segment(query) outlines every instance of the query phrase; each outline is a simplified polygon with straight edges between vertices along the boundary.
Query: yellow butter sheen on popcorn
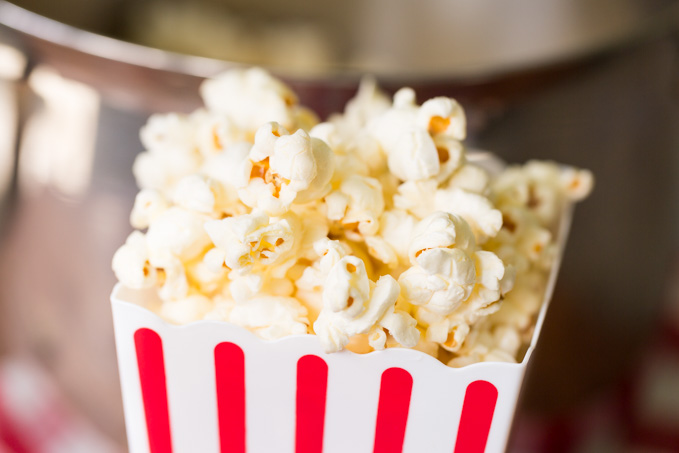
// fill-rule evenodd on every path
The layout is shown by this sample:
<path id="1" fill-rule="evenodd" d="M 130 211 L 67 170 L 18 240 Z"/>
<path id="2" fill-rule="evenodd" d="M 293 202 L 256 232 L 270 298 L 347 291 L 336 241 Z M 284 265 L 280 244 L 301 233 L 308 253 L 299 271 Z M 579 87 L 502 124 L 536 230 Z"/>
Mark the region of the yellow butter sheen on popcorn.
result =
<path id="1" fill-rule="evenodd" d="M 536 161 L 494 174 L 476 165 L 465 149 L 466 117 L 456 100 L 440 96 L 417 105 L 414 91 L 404 87 L 390 100 L 371 79 L 365 79 L 343 113 L 333 115 L 322 123 L 300 103 L 291 89 L 262 69 L 235 69 L 204 83 L 201 90 L 205 107 L 188 114 L 153 115 L 140 133 L 144 149 L 132 168 L 141 188 L 129 219 L 135 230 L 114 256 L 112 265 L 119 282 L 132 289 L 155 289 L 159 297 L 158 314 L 171 323 L 182 324 L 204 319 L 236 324 L 267 340 L 292 335 L 315 334 L 328 353 L 348 348 L 360 353 L 392 347 L 416 348 L 455 367 L 482 361 L 517 361 L 531 330 L 553 262 L 555 229 L 564 203 L 584 199 L 594 183 L 590 172 Z"/>

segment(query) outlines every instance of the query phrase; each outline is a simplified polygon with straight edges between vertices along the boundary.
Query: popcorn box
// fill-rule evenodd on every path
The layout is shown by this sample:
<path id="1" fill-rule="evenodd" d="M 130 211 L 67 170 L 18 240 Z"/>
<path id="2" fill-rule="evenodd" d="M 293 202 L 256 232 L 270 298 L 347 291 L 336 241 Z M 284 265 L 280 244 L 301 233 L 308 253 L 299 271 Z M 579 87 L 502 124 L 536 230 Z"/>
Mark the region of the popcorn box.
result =
<path id="1" fill-rule="evenodd" d="M 169 325 L 149 309 L 154 302 L 153 294 L 115 286 L 111 298 L 129 448 L 132 453 L 206 452 L 237 453 L 294 452 L 298 453 L 425 452 L 497 452 L 505 449 L 525 371 L 536 344 L 554 286 L 561 256 L 570 224 L 572 208 L 569 204 L 562 215 L 558 235 L 558 255 L 551 273 L 530 345 L 520 363 L 485 362 L 453 369 L 422 352 L 401 348 L 392 348 L 367 354 L 357 354 L 347 351 L 325 354 L 317 337 L 310 335 L 293 336 L 266 342 L 243 328 L 226 323 L 202 321 L 183 326 Z"/>

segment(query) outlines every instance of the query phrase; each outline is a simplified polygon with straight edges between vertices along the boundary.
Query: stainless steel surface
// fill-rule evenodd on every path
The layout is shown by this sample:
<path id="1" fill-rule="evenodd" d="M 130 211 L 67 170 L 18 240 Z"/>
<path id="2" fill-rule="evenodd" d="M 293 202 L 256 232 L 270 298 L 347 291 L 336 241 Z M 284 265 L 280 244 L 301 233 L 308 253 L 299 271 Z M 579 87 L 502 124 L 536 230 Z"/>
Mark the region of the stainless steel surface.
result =
<path id="1" fill-rule="evenodd" d="M 18 0 L 5 4 L 0 11 L 3 23 L 25 33 L 94 55 L 137 65 L 207 77 L 222 68 L 223 62 L 170 53 L 160 53 L 144 46 L 135 46 L 126 41 L 135 41 L 135 35 L 130 33 L 130 26 L 149 3 L 158 15 L 189 4 L 213 15 L 232 13 L 257 18 L 272 27 L 283 21 L 318 24 L 318 38 L 327 40 L 332 59 L 318 61 L 319 67 L 305 67 L 301 74 L 293 64 L 277 67 L 279 73 L 309 79 L 309 72 L 313 71 L 312 79 L 345 74 L 356 76 L 367 72 L 386 77 L 435 78 L 486 77 L 586 56 L 604 49 L 621 46 L 668 23 L 676 13 L 676 2 L 672 0 L 519 0 L 504 4 L 489 0 L 426 0 L 415 2 L 404 0 L 350 0 L 339 2 L 324 0 L 311 3 L 302 1 L 277 2 L 272 0 L 246 1 L 242 0 L 154 1 L 103 0 L 96 2 L 69 0 L 56 3 L 40 0 Z M 197 46 L 192 53 L 200 55 L 214 53 L 209 47 L 219 46 L 218 42 L 206 42 L 204 46 Z M 229 48 L 223 58 L 237 64 L 242 61 L 228 58 Z M 270 62 L 262 60 L 255 63 L 273 68 Z M 248 36 L 244 34 L 242 45 L 247 44 Z M 193 30 L 194 35 L 206 30 Z M 122 38 L 110 40 L 106 36 Z"/>
<path id="2" fill-rule="evenodd" d="M 373 73 L 391 88 L 412 84 L 421 87 L 474 87 L 550 66 L 574 63 L 595 55 L 618 50 L 634 42 L 664 33 L 677 22 L 677 0 L 521 0 L 501 5 L 491 0 L 469 2 L 465 0 L 368 0 L 301 2 L 286 2 L 285 7 L 274 1 L 246 2 L 242 0 L 187 2 L 167 0 L 156 2 L 161 5 L 226 5 L 248 14 L 279 15 L 289 19 L 302 12 L 323 31 L 327 31 L 331 54 L 324 67 L 312 68 L 258 61 L 284 78 L 299 92 L 302 100 L 323 114 L 338 110 L 351 94 L 361 73 Z M 23 0 L 12 3 L 2 0 L 0 4 L 0 23 L 21 33 L 27 47 L 37 60 L 48 62 L 69 77 L 88 83 L 103 92 L 114 105 L 145 111 L 189 110 L 197 106 L 196 87 L 201 79 L 238 64 L 238 60 L 221 60 L 171 52 L 126 41 L 130 21 L 150 0 L 132 2 L 123 0 L 53 2 L 37 0 Z M 205 47 L 213 47 L 217 44 L 208 41 Z"/>

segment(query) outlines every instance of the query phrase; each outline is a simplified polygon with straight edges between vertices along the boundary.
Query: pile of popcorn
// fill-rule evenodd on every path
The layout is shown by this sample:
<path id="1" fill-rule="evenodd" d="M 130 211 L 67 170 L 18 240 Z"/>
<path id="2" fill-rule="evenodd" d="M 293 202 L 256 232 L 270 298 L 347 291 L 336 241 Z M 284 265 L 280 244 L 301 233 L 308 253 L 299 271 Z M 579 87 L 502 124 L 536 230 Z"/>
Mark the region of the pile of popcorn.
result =
<path id="1" fill-rule="evenodd" d="M 367 79 L 343 112 L 320 123 L 313 113 L 299 104 L 292 90 L 261 69 L 233 70 L 202 84 L 205 107 L 188 115 L 176 114 L 153 115 L 140 133 L 146 151 L 138 156 L 133 169 L 140 187 L 130 219 L 135 230 L 113 257 L 113 269 L 121 284 L 132 289 L 156 289 L 159 297 L 158 314 L 171 323 L 182 324 L 204 319 L 234 323 L 267 340 L 301 334 L 316 334 L 328 353 L 345 349 L 361 353 L 392 347 L 415 348 L 456 367 L 481 361 L 520 361 L 543 298 L 556 249 L 555 234 L 565 206 L 588 195 L 593 183 L 591 172 L 535 161 L 494 174 L 471 162 L 462 143 L 466 132 L 465 113 L 455 100 L 439 96 L 417 105 L 414 91 L 403 87 L 391 100 Z"/>

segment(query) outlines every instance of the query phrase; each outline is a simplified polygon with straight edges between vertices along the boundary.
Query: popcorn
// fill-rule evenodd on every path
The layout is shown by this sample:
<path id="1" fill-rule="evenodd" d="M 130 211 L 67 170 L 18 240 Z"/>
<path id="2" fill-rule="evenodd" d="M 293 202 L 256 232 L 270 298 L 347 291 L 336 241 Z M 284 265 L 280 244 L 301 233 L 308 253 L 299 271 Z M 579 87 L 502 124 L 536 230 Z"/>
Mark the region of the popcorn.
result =
<path id="1" fill-rule="evenodd" d="M 490 180 L 490 177 L 487 171 L 481 168 L 476 165 L 467 163 L 454 172 L 451 176 L 446 185 L 449 188 L 458 188 L 473 193 L 481 195 L 485 195 L 487 191 Z"/>
<path id="2" fill-rule="evenodd" d="M 273 340 L 288 335 L 300 335 L 307 334 L 308 322 L 306 318 L 307 310 L 295 298 L 271 297 L 256 297 L 246 303 L 236 304 L 229 315 L 229 322 L 242 326 L 254 332 L 260 337 Z"/>
<path id="3" fill-rule="evenodd" d="M 433 140 L 426 129 L 417 124 L 417 108 L 414 103 L 415 97 L 414 92 L 409 89 L 401 89 L 395 94 L 393 107 L 371 122 L 370 127 L 372 134 L 377 140 L 387 155 L 389 170 L 401 180 L 420 180 L 427 179 L 437 174 L 440 168 L 438 154 Z"/>
<path id="4" fill-rule="evenodd" d="M 475 249 L 476 245 L 469 226 L 461 217 L 444 212 L 435 212 L 415 225 L 408 253 L 412 267 L 401 274 L 399 278 L 405 300 L 414 305 L 424 305 L 429 311 L 443 315 L 451 314 L 463 301 L 468 300 L 476 280 L 475 263 L 471 255 Z"/>
<path id="5" fill-rule="evenodd" d="M 461 346 L 472 325 L 482 318 L 496 311 L 503 291 L 511 289 L 512 281 L 502 282 L 505 275 L 505 265 L 494 253 L 478 249 L 469 225 L 461 217 L 445 212 L 435 212 L 420 222 L 415 228 L 408 256 L 414 266 L 400 274 L 399 281 L 404 299 L 415 308 L 415 318 L 426 327 L 426 338 L 439 344 L 446 349 L 454 351 Z"/>
<path id="6" fill-rule="evenodd" d="M 134 289 L 141 289 L 150 288 L 154 286 L 157 280 L 156 270 L 150 264 L 145 235 L 138 231 L 134 231 L 128 237 L 124 245 L 117 250 L 113 256 L 112 265 L 116 277 L 124 286 Z"/>
<path id="7" fill-rule="evenodd" d="M 502 215 L 500 211 L 494 208 L 491 202 L 486 198 L 478 194 L 470 193 L 458 188 L 449 188 L 436 191 L 434 204 L 437 210 L 449 211 L 462 217 L 470 226 L 477 242 L 481 244 L 491 237 L 495 236 L 502 226 Z"/>
<path id="8" fill-rule="evenodd" d="M 335 169 L 332 180 L 334 182 L 339 182 L 352 175 L 373 176 L 382 176 L 386 163 L 386 157 L 376 140 L 364 132 L 342 131 L 339 125 L 329 122 L 319 124 L 310 131 L 311 136 L 321 139 L 331 147 L 334 153 Z"/>
<path id="9" fill-rule="evenodd" d="M 174 256 L 183 261 L 193 259 L 205 250 L 210 244 L 210 240 L 203 228 L 203 224 L 210 219 L 208 216 L 179 207 L 173 206 L 161 213 L 149 226 L 146 236 L 149 253 L 151 261 L 158 259 L 162 260 L 168 255 Z"/>
<path id="10" fill-rule="evenodd" d="M 297 287 L 304 289 L 311 290 L 322 289 L 328 275 L 337 262 L 343 258 L 351 252 L 348 246 L 336 240 L 331 240 L 326 237 L 314 242 L 313 247 L 320 259 L 310 266 L 305 268 L 301 277 L 296 283 Z"/>
<path id="11" fill-rule="evenodd" d="M 466 122 L 463 111 L 457 102 L 451 99 L 442 97 L 431 99 L 418 108 L 415 104 L 415 95 L 411 89 L 403 89 L 395 94 L 393 107 L 370 123 L 371 130 L 373 135 L 387 154 L 389 170 L 400 179 L 404 181 L 416 181 L 434 178 L 439 182 L 445 180 L 463 163 L 463 148 L 459 141 L 464 139 Z"/>
<path id="12" fill-rule="evenodd" d="M 536 161 L 502 170 L 478 166 L 479 159 L 465 150 L 466 120 L 462 107 L 452 98 L 438 97 L 417 105 L 412 89 L 400 89 L 391 100 L 366 78 L 344 112 L 320 123 L 287 86 L 260 69 L 238 70 L 205 82 L 201 90 L 206 107 L 189 114 L 153 115 L 140 134 L 145 150 L 136 159 L 133 170 L 141 188 L 129 219 L 137 229 L 114 255 L 112 265 L 119 282 L 132 289 L 155 290 L 159 299 L 157 313 L 170 323 L 185 324 L 203 319 L 236 324 L 269 341 L 290 335 L 316 334 L 326 351 L 368 352 L 393 347 L 415 348 L 455 367 L 487 360 L 516 362 L 529 339 L 554 261 L 556 229 L 564 204 L 585 198 L 594 182 L 589 171 Z"/>
<path id="13" fill-rule="evenodd" d="M 330 271 L 323 293 L 323 308 L 313 326 L 314 330 L 327 352 L 339 351 L 347 345 L 351 337 L 361 334 L 370 334 L 372 348 L 384 349 L 386 337 L 381 329 L 387 328 L 396 341 L 407 347 L 413 347 L 419 339 L 419 332 L 415 326 L 417 322 L 404 312 L 393 309 L 399 293 L 398 283 L 390 275 L 382 276 L 375 284 L 368 279 L 363 261 L 355 257 L 347 256 L 338 261 Z"/>
<path id="14" fill-rule="evenodd" d="M 222 265 L 224 263 L 222 255 L 218 253 L 216 258 L 214 253 L 219 251 L 215 248 L 208 250 L 204 256 L 191 262 L 185 263 L 185 268 L 187 281 L 190 282 L 191 286 L 203 294 L 210 296 L 220 291 L 227 283 L 228 268 Z M 213 261 L 221 259 L 221 263 L 218 264 Z"/>
<path id="15" fill-rule="evenodd" d="M 476 274 L 476 284 L 472 293 L 467 302 L 468 308 L 467 320 L 468 319 L 474 322 L 480 317 L 496 312 L 499 307 L 495 303 L 499 301 L 504 292 L 510 291 L 514 284 L 514 276 L 510 274 L 509 279 L 505 279 L 505 267 L 503 262 L 494 253 L 487 251 L 476 251 L 474 255 Z"/>
<path id="16" fill-rule="evenodd" d="M 288 129 L 294 126 L 294 109 L 298 101 L 296 96 L 286 85 L 274 78 L 262 69 L 254 68 L 245 70 L 239 69 L 232 70 L 205 82 L 201 88 L 201 94 L 206 105 L 209 110 L 226 115 L 240 129 L 254 132 L 258 127 L 267 122 L 274 121 L 282 124 Z"/>
<path id="17" fill-rule="evenodd" d="M 393 247 L 385 240 L 379 236 L 365 236 L 365 242 L 368 247 L 368 251 L 370 255 L 386 265 L 390 268 L 395 268 L 399 263 L 399 257 Z"/>
<path id="18" fill-rule="evenodd" d="M 380 218 L 380 228 L 376 236 L 366 236 L 365 239 L 370 254 L 390 267 L 393 268 L 400 264 L 404 264 L 408 262 L 408 247 L 416 221 L 414 217 L 401 210 L 394 209 L 385 211 Z"/>
<path id="19" fill-rule="evenodd" d="M 170 206 L 161 193 L 153 189 L 143 189 L 136 195 L 134 206 L 130 216 L 130 223 L 134 228 L 143 229 L 147 228 L 154 219 L 155 219 Z"/>
<path id="20" fill-rule="evenodd" d="M 577 201 L 587 196 L 593 187 L 593 178 L 591 172 L 572 168 L 560 169 L 557 164 L 549 162 L 530 161 L 523 167 L 510 167 L 495 180 L 493 189 L 497 194 L 497 206 L 519 206 L 527 208 L 536 215 L 544 226 L 551 226 L 555 221 L 560 208 L 565 200 Z"/>
<path id="21" fill-rule="evenodd" d="M 250 156 L 250 160 L 254 162 L 259 162 L 269 158 L 273 155 L 275 144 L 281 136 L 286 136 L 290 135 L 289 131 L 278 123 L 276 122 L 269 122 L 258 128 L 255 134 L 254 140 L 254 144 L 251 149 Z"/>
<path id="22" fill-rule="evenodd" d="M 250 299 L 255 295 L 261 292 L 264 284 L 264 276 L 255 273 L 243 274 L 236 271 L 229 274 L 230 283 L 228 289 L 230 294 L 234 301 L 239 302 L 245 302 Z"/>
<path id="23" fill-rule="evenodd" d="M 174 324 L 185 324 L 203 319 L 206 314 L 212 307 L 212 303 L 210 299 L 204 296 L 196 294 L 179 300 L 175 300 L 163 303 L 160 310 L 161 317 Z"/>
<path id="24" fill-rule="evenodd" d="M 426 329 L 425 338 L 426 340 L 437 344 L 444 349 L 448 351 L 454 352 L 460 349 L 470 331 L 470 326 L 465 320 L 463 314 L 456 313 L 442 317 L 420 307 L 415 310 L 414 316 L 418 323 Z"/>
<path id="25" fill-rule="evenodd" d="M 209 178 L 219 182 L 225 187 L 230 188 L 234 191 L 238 188 L 247 186 L 252 170 L 252 163 L 248 158 L 251 149 L 253 145 L 246 142 L 240 142 L 230 146 L 223 151 L 207 158 L 202 167 L 201 172 Z"/>
<path id="26" fill-rule="evenodd" d="M 487 321 L 494 325 L 505 325 L 512 326 L 519 331 L 525 331 L 532 324 L 533 318 L 539 309 L 542 302 L 542 298 L 546 285 L 545 274 L 539 271 L 532 270 L 518 275 L 512 290 L 505 294 L 502 308 L 490 316 Z"/>
<path id="27" fill-rule="evenodd" d="M 272 215 L 280 215 L 286 212 L 292 203 L 306 203 L 323 197 L 330 189 L 329 183 L 333 172 L 333 164 L 332 151 L 322 140 L 311 137 L 301 129 L 291 135 L 277 123 L 268 123 L 261 127 L 255 136 L 255 142 L 248 157 L 252 163 L 249 183 L 239 189 L 239 195 L 244 204 L 264 211 Z"/>
<path id="28" fill-rule="evenodd" d="M 176 257 L 167 254 L 165 255 L 160 255 L 151 258 L 151 264 L 156 268 L 159 275 L 159 284 L 158 295 L 164 301 L 171 301 L 185 298 L 189 293 L 190 288 L 188 280 L 186 276 L 186 271 L 181 260 Z"/>
<path id="29" fill-rule="evenodd" d="M 219 194 L 219 187 L 214 183 L 198 175 L 190 175 L 183 178 L 178 182 L 173 191 L 172 201 L 178 206 L 188 210 L 191 210 L 206 214 L 212 214 L 215 208 Z"/>
<path id="30" fill-rule="evenodd" d="M 426 127 L 431 134 L 436 137 L 443 137 L 458 141 L 466 139 L 466 118 L 462 107 L 453 99 L 442 97 L 437 97 L 424 102 L 418 111 L 417 118 L 418 122 L 421 127 Z"/>
<path id="31" fill-rule="evenodd" d="M 398 209 L 405 211 L 419 219 L 424 218 L 432 212 L 436 210 L 434 203 L 435 196 L 438 185 L 436 181 L 432 179 L 421 181 L 407 181 L 398 186 L 397 191 L 393 198 L 394 206 Z"/>
<path id="32" fill-rule="evenodd" d="M 201 162 L 200 156 L 195 153 L 187 153 L 171 149 L 162 154 L 158 153 L 144 152 L 138 155 L 133 166 L 133 172 L 139 186 L 143 189 L 155 189 L 163 193 L 168 193 L 176 182 L 183 177 L 194 173 L 199 169 Z"/>
<path id="33" fill-rule="evenodd" d="M 423 251 L 415 260 L 415 266 L 402 273 L 399 278 L 404 298 L 414 305 L 425 305 L 429 311 L 443 315 L 451 313 L 464 301 L 468 299 L 474 286 L 476 277 L 475 266 L 473 259 L 463 251 L 459 249 L 437 248 Z"/>
<path id="34" fill-rule="evenodd" d="M 583 169 L 576 169 L 572 167 L 568 167 L 561 170 L 559 177 L 560 185 L 569 200 L 578 201 L 585 199 L 590 193 L 594 184 L 593 174 L 589 170 Z"/>
<path id="35" fill-rule="evenodd" d="M 162 152 L 168 150 L 175 150 L 178 152 L 191 153 L 194 149 L 194 142 L 196 130 L 196 122 L 192 120 L 196 117 L 195 115 L 189 116 L 173 113 L 167 114 L 154 114 L 148 120 L 145 126 L 143 126 L 140 132 L 140 139 L 145 148 L 153 152 Z"/>
<path id="36" fill-rule="evenodd" d="M 464 150 L 461 143 L 453 139 L 446 137 L 435 137 L 434 141 L 439 162 L 439 170 L 435 177 L 437 182 L 441 182 L 445 181 L 457 170 L 464 164 Z"/>
<path id="37" fill-rule="evenodd" d="M 316 200 L 325 195 L 330 189 L 328 184 L 332 176 L 333 166 L 332 151 L 321 139 L 311 138 L 307 133 L 300 129 L 292 135 L 280 137 L 276 142 L 270 161 L 270 167 L 273 174 L 278 175 L 285 181 L 281 188 L 281 198 L 286 200 L 290 191 L 289 198 L 298 203 L 304 203 Z"/>
<path id="38" fill-rule="evenodd" d="M 440 169 L 440 160 L 438 150 L 435 144 L 427 132 L 423 130 L 412 129 L 393 134 L 397 137 L 389 142 L 383 141 L 381 145 L 387 149 L 389 170 L 400 179 L 405 180 L 423 180 L 437 175 Z"/>
<path id="39" fill-rule="evenodd" d="M 249 330 L 265 340 L 273 340 L 291 335 L 301 335 L 306 334 L 308 329 L 307 310 L 299 301 L 291 297 L 278 297 L 264 296 L 262 297 L 255 297 L 243 303 L 238 303 L 223 299 L 218 302 L 213 310 L 206 315 L 206 319 L 233 323 Z"/>
<path id="40" fill-rule="evenodd" d="M 140 137 L 146 151 L 138 155 L 133 166 L 133 172 L 141 188 L 155 189 L 166 194 L 178 180 L 197 171 L 201 163 L 201 157 L 195 144 L 197 124 L 200 120 L 201 114 L 186 115 L 172 114 L 163 115 L 157 114 L 150 117 L 147 123 L 140 132 Z"/>
<path id="41" fill-rule="evenodd" d="M 463 251 L 469 251 L 475 248 L 475 239 L 467 222 L 459 216 L 442 211 L 438 211 L 433 213 L 421 221 L 415 226 L 411 243 L 408 252 L 409 258 L 413 265 L 421 253 L 430 249 L 455 247 Z"/>
<path id="42" fill-rule="evenodd" d="M 248 135 L 238 128 L 230 118 L 225 115 L 206 112 L 201 112 L 204 117 L 198 127 L 195 133 L 195 145 L 203 158 L 208 159 L 212 156 L 222 153 L 225 150 L 238 143 L 242 143 L 248 139 Z"/>
<path id="43" fill-rule="evenodd" d="M 288 215 L 278 220 L 269 218 L 264 212 L 255 212 L 249 214 L 206 222 L 203 227 L 216 247 L 224 253 L 224 263 L 231 269 L 244 272 L 249 272 L 254 264 L 267 265 L 272 265 L 281 261 L 293 248 L 295 241 L 293 226 L 297 221 L 293 215 Z"/>
<path id="44" fill-rule="evenodd" d="M 353 256 L 348 256 L 341 259 L 331 268 L 325 281 L 325 286 L 323 293 L 324 307 L 333 312 L 346 311 L 347 315 L 354 317 L 362 312 L 370 296 L 370 289 L 369 280 L 366 271 L 364 262 L 358 258 Z"/>
<path id="45" fill-rule="evenodd" d="M 390 106 L 390 102 L 388 98 L 378 87 L 374 78 L 368 77 L 364 77 L 360 83 L 356 96 L 347 103 L 344 114 L 335 116 L 335 120 L 340 122 L 353 132 L 360 131 L 369 124 L 372 119 L 378 117 L 383 113 L 388 110 Z"/>
<path id="46" fill-rule="evenodd" d="M 356 237 L 355 233 L 362 235 L 374 235 L 379 229 L 379 219 L 384 209 L 384 202 L 381 185 L 376 179 L 362 176 L 353 176 L 343 181 L 339 188 L 325 197 L 327 208 L 327 217 L 331 220 L 340 222 L 351 239 Z"/>
<path id="47" fill-rule="evenodd" d="M 514 329 L 510 327 L 501 327 L 493 329 L 489 329 L 484 325 L 485 328 L 480 328 L 470 334 L 467 338 L 464 347 L 458 353 L 458 355 L 449 361 L 448 365 L 452 367 L 460 367 L 484 361 L 489 361 L 515 363 L 522 342 L 519 333 Z"/>

